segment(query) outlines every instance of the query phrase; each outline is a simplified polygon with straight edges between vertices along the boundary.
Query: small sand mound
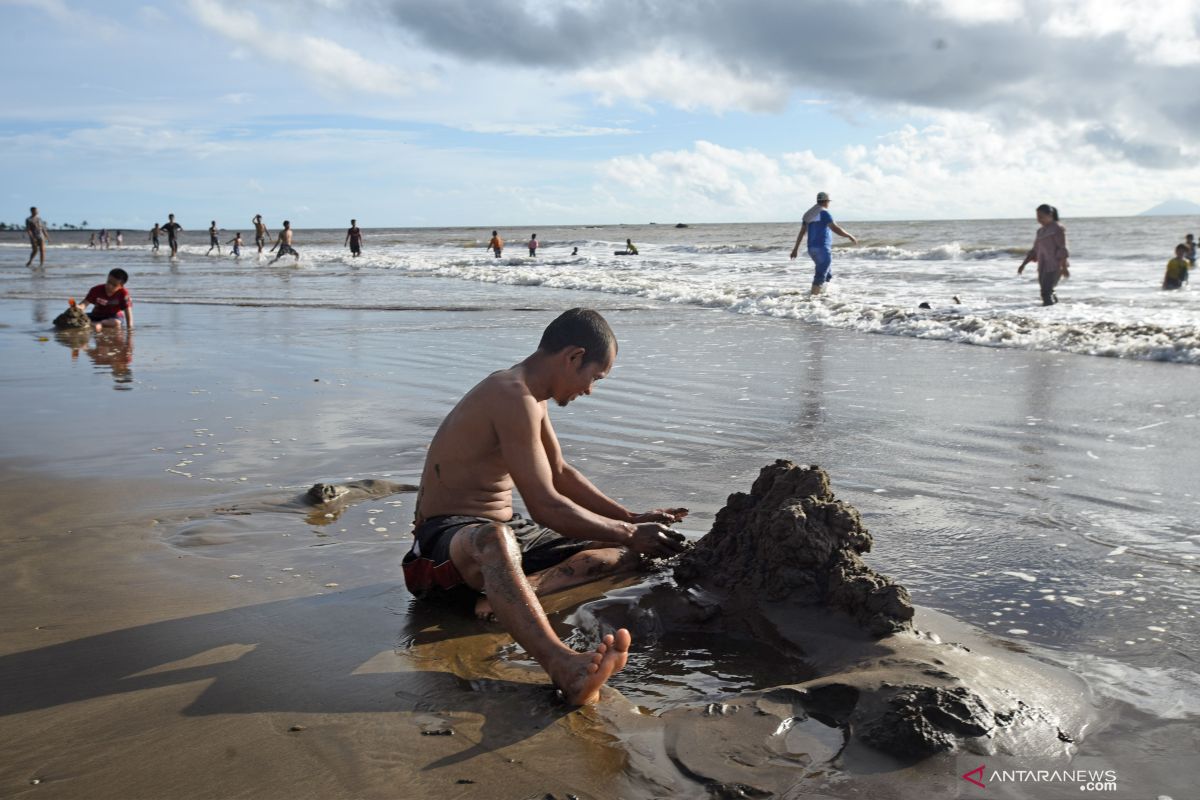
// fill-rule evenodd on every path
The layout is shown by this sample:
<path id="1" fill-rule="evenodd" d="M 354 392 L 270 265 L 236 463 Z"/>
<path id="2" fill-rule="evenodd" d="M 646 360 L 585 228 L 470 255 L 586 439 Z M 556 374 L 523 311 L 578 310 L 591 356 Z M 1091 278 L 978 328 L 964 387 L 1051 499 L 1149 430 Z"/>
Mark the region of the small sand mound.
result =
<path id="1" fill-rule="evenodd" d="M 855 508 L 834 498 L 827 473 L 818 467 L 802 467 L 783 459 L 763 468 L 749 493 L 733 493 L 717 515 L 711 531 L 699 541 L 693 551 L 682 556 L 674 574 L 681 584 L 697 584 L 721 593 L 734 602 L 752 607 L 764 601 L 828 607 L 844 612 L 875 637 L 910 629 L 914 611 L 907 589 L 867 566 L 859 556 L 870 551 L 872 539 Z"/>
<path id="2" fill-rule="evenodd" d="M 86 328 L 90 326 L 91 322 L 86 313 L 78 306 L 70 306 L 52 321 L 56 329 L 63 330 Z"/>

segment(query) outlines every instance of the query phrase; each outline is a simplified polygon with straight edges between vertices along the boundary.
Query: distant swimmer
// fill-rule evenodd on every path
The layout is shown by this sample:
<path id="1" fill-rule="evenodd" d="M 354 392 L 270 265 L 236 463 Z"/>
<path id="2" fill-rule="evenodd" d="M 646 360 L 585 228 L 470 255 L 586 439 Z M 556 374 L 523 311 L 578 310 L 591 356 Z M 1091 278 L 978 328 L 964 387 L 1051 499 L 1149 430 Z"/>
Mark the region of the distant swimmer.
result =
<path id="1" fill-rule="evenodd" d="M 1069 265 L 1069 251 L 1067 245 L 1065 227 L 1059 223 L 1059 215 L 1056 208 L 1047 204 L 1043 204 L 1036 208 L 1036 217 L 1041 226 L 1037 232 L 1033 248 L 1028 252 L 1017 271 L 1019 276 L 1029 262 L 1036 261 L 1038 265 L 1038 275 L 1043 306 L 1051 306 L 1059 301 L 1054 291 L 1061 278 L 1070 278 Z"/>
<path id="2" fill-rule="evenodd" d="M 243 244 L 243 240 L 240 231 L 235 233 L 235 236 L 228 242 L 232 247 L 232 256 L 236 258 L 240 258 L 240 251 Z"/>
<path id="3" fill-rule="evenodd" d="M 39 257 L 39 266 L 44 266 L 45 254 L 45 246 L 49 239 L 48 231 L 39 214 L 37 207 L 30 207 L 30 215 L 25 222 L 25 231 L 30 241 L 31 251 L 26 267 L 30 266 L 35 256 Z"/>
<path id="4" fill-rule="evenodd" d="M 493 251 L 495 258 L 501 258 L 504 244 L 503 240 L 499 235 L 497 231 L 493 230 L 492 235 L 487 247 Z"/>
<path id="5" fill-rule="evenodd" d="M 530 257 L 536 257 L 539 245 L 536 233 L 533 233 L 527 245 Z"/>
<path id="6" fill-rule="evenodd" d="M 620 628 L 592 652 L 579 652 L 562 642 L 543 611 L 542 597 L 607 576 L 635 570 L 643 555 L 658 559 L 673 556 L 685 548 L 685 537 L 668 526 L 686 517 L 686 508 L 660 508 L 638 513 L 605 495 L 565 458 L 551 423 L 548 400 L 562 407 L 591 392 L 610 373 L 617 355 L 617 341 L 604 317 L 594 311 L 575 307 L 548 324 L 535 351 L 521 362 L 489 375 L 463 396 L 438 428 L 427 449 L 414 516 L 413 545 L 401 562 L 407 589 L 423 602 L 445 602 L 456 597 L 476 597 L 476 616 L 495 619 L 546 672 L 571 706 L 595 703 L 606 680 L 625 666 L 631 639 L 628 629 Z M 531 519 L 513 512 L 513 489 L 518 490 Z"/>
<path id="7" fill-rule="evenodd" d="M 152 252 L 158 252 L 160 247 L 160 236 L 162 232 L 160 225 L 156 222 L 150 232 L 149 239 L 152 244 Z"/>
<path id="8" fill-rule="evenodd" d="M 801 228 L 789 257 L 793 260 L 797 258 L 803 238 L 808 235 L 808 253 L 814 264 L 814 274 L 810 295 L 819 295 L 832 277 L 832 234 L 835 233 L 844 238 L 849 239 L 852 244 L 857 244 L 858 240 L 835 223 L 828 209 L 832 198 L 823 190 L 817 194 L 815 205 L 804 214 Z"/>
<path id="9" fill-rule="evenodd" d="M 162 226 L 162 230 L 167 233 L 169 247 L 172 258 L 177 258 L 178 254 L 178 234 L 183 231 L 182 227 L 179 223 L 175 222 L 175 215 L 172 213 L 168 215 L 168 223 Z"/>
<path id="10" fill-rule="evenodd" d="M 573 256 L 577 256 L 578 254 L 578 246 L 575 246 L 571 254 Z"/>
<path id="11" fill-rule="evenodd" d="M 210 241 L 210 246 L 205 256 L 209 255 L 214 247 L 217 249 L 218 255 L 222 254 L 219 239 L 219 230 L 216 221 L 213 220 L 208 230 Z"/>
<path id="12" fill-rule="evenodd" d="M 1190 269 L 1195 268 L 1197 252 L 1197 244 L 1193 233 L 1186 234 L 1185 243 L 1188 249 L 1188 253 L 1187 257 L 1190 263 Z"/>
<path id="13" fill-rule="evenodd" d="M 1162 290 L 1175 290 L 1182 289 L 1188 282 L 1188 276 L 1190 263 L 1188 257 L 1188 245 L 1179 243 L 1175 249 L 1175 257 L 1168 262 L 1162 285 Z"/>
<path id="14" fill-rule="evenodd" d="M 639 255 L 639 252 L 636 246 L 632 243 L 631 239 L 627 238 L 624 251 L 618 254 L 628 255 Z M 618 255 L 617 251 L 613 253 Z"/>
<path id="15" fill-rule="evenodd" d="M 96 240 L 96 235 L 94 231 L 90 234 L 88 246 L 90 248 L 96 248 L 97 245 Z"/>
<path id="16" fill-rule="evenodd" d="M 283 229 L 279 234 L 276 245 L 271 248 L 272 253 L 278 248 L 278 252 L 276 256 L 269 264 L 273 264 L 285 255 L 293 255 L 298 263 L 299 258 L 299 254 L 292 246 L 293 236 L 293 232 L 290 225 L 290 221 L 285 220 L 283 223 Z"/>
<path id="17" fill-rule="evenodd" d="M 361 255 L 362 245 L 362 231 L 357 225 L 357 221 L 352 219 L 344 241 L 344 246 L 348 244 L 353 257 L 357 257 Z"/>
<path id="18" fill-rule="evenodd" d="M 100 248 L 105 250 L 109 249 L 110 237 L 107 228 L 102 228 L 99 233 L 99 238 Z"/>
<path id="19" fill-rule="evenodd" d="M 123 246 L 123 235 L 122 231 L 117 231 L 116 236 L 116 246 L 119 248 Z"/>
<path id="20" fill-rule="evenodd" d="M 255 228 L 255 236 L 258 253 L 262 255 L 266 240 L 270 237 L 270 233 L 262 219 L 262 215 L 258 214 L 253 218 L 252 222 Z"/>

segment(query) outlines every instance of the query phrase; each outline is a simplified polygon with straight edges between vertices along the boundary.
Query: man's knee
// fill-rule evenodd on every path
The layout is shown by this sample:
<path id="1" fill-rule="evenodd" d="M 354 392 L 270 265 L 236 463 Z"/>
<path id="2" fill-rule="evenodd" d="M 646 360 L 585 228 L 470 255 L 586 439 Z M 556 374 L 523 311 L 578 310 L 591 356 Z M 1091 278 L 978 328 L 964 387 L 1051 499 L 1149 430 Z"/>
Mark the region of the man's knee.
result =
<path id="1" fill-rule="evenodd" d="M 473 531 L 470 537 L 471 550 L 480 557 L 492 554 L 519 559 L 520 553 L 514 533 L 508 525 L 496 522 L 481 525 Z"/>

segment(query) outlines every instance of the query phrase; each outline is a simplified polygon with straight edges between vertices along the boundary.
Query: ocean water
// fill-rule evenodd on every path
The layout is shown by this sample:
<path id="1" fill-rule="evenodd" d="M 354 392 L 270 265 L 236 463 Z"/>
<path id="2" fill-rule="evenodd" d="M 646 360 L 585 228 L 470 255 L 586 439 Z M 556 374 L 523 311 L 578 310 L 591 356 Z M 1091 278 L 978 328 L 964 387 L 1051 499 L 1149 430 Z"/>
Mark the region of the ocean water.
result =
<path id="1" fill-rule="evenodd" d="M 150 251 L 145 232 L 127 231 L 125 248 L 98 251 L 87 248 L 84 233 L 56 234 L 46 270 L 24 270 L 25 248 L 18 233 L 0 236 L 0 297 L 54 300 L 79 295 L 118 263 L 131 272 L 134 299 L 153 302 L 392 308 L 428 304 L 438 307 L 483 307 L 555 300 L 553 292 L 506 291 L 504 287 L 579 290 L 622 296 L 628 303 L 668 303 L 722 309 L 731 313 L 801 320 L 835 328 L 983 345 L 1200 365 L 1200 292 L 1159 290 L 1165 265 L 1186 232 L 1200 232 L 1200 219 L 1167 217 L 1064 220 L 1072 253 L 1072 277 L 1059 287 L 1060 305 L 1047 309 L 1040 306 L 1034 266 L 1019 278 L 1015 270 L 1037 231 L 1035 220 L 844 223 L 861 241 L 856 247 L 837 240 L 831 290 L 819 299 L 810 299 L 811 264 L 804 252 L 795 262 L 787 258 L 798 228 L 792 224 L 657 225 L 545 227 L 501 231 L 509 243 L 500 260 L 484 249 L 490 229 L 365 229 L 364 255 L 354 260 L 342 246 L 344 230 L 297 230 L 295 242 L 303 257 L 297 265 L 289 257 L 271 266 L 250 247 L 237 259 L 207 255 L 207 233 L 186 232 L 178 262 Z M 527 258 L 524 243 L 534 231 L 542 243 L 538 259 Z M 628 237 L 640 247 L 639 257 L 614 256 Z M 436 288 L 410 278 L 439 278 Z"/>

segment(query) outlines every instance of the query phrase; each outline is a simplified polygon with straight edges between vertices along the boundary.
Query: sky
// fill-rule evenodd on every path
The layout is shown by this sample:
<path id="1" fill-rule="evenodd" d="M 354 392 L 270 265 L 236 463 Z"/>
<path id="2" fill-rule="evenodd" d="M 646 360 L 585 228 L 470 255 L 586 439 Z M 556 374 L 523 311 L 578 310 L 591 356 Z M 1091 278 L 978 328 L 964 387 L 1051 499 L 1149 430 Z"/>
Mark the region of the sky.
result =
<path id="1" fill-rule="evenodd" d="M 1037 204 L 1051 202 L 1067 217 L 1133 215 L 1173 197 L 1200 202 L 1200 0 L 822 0 L 180 0 L 171 3 L 68 0 L 0 0 L 0 221 L 21 221 L 35 204 L 48 222 L 147 228 L 173 211 L 188 229 L 244 227 L 255 212 L 302 227 L 342 227 L 354 216 L 363 227 L 786 221 L 799 219 L 819 190 L 832 194 L 834 215 L 857 220 L 1029 217 Z"/>

